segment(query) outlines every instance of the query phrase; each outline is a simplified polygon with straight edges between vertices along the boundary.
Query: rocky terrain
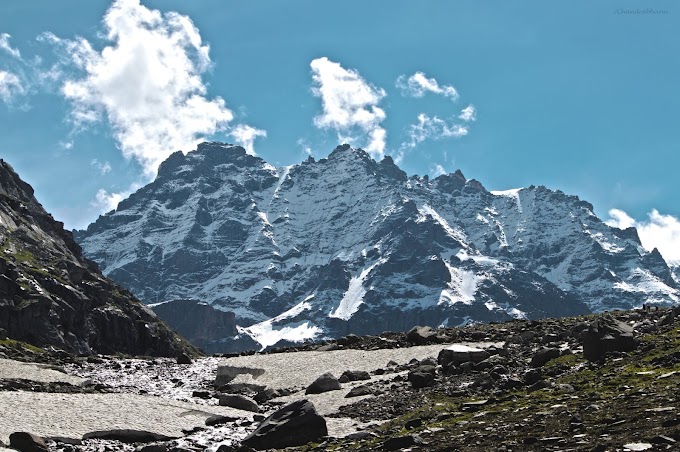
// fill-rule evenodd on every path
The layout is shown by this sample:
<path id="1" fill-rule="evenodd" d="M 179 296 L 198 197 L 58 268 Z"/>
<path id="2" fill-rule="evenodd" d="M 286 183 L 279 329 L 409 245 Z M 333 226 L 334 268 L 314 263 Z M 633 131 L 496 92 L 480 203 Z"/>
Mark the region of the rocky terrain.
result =
<path id="1" fill-rule="evenodd" d="M 378 163 L 365 152 L 343 144 L 325 158 L 277 168 L 235 146 L 219 143 L 202 143 L 194 152 L 172 154 L 160 167 L 156 180 L 145 186 L 75 236 L 87 256 L 99 263 L 105 274 L 121 284 L 146 303 L 153 304 L 179 299 L 211 304 L 213 308 L 234 313 L 238 334 L 200 342 L 211 350 L 238 351 L 355 334 L 378 334 L 383 331 L 405 331 L 415 325 L 456 326 L 471 321 L 501 321 L 516 318 L 535 319 L 639 307 L 644 303 L 671 305 L 680 299 L 677 280 L 658 252 L 643 250 L 635 228 L 623 230 L 607 226 L 593 212 L 593 207 L 582 199 L 540 186 L 490 193 L 478 180 L 466 179 L 460 171 L 433 178 L 406 175 L 388 156 Z M 194 311 L 185 304 L 181 320 L 197 314 L 196 323 L 201 323 L 204 310 Z"/>
<path id="2" fill-rule="evenodd" d="M 0 343 L 8 338 L 43 347 L 51 346 L 74 354 L 119 353 L 134 355 L 176 356 L 182 353 L 193 355 L 198 353 L 189 343 L 175 334 L 148 308 L 143 305 L 128 291 L 103 276 L 95 263 L 84 258 L 80 248 L 73 239 L 71 232 L 64 230 L 63 224 L 53 219 L 34 197 L 32 188 L 18 177 L 9 164 L 0 159 Z"/>
<path id="3" fill-rule="evenodd" d="M 40 450 L 71 451 L 127 450 L 132 451 L 230 451 L 269 450 L 288 446 L 301 451 L 323 450 L 524 451 L 567 450 L 600 451 L 677 450 L 680 439 L 680 412 L 677 388 L 680 383 L 680 308 L 662 309 L 652 308 L 538 321 L 518 320 L 451 328 L 416 327 L 407 333 L 385 333 L 378 336 L 352 336 L 266 352 L 183 360 L 75 356 L 29 348 L 16 343 L 1 345 L 0 354 L 8 358 L 0 367 L 0 404 L 39 403 L 30 407 L 33 417 L 7 410 L 0 420 L 0 440 L 7 444 L 31 443 Z M 59 420 L 70 426 L 66 433 Z M 41 362 L 42 366 L 17 361 Z"/>

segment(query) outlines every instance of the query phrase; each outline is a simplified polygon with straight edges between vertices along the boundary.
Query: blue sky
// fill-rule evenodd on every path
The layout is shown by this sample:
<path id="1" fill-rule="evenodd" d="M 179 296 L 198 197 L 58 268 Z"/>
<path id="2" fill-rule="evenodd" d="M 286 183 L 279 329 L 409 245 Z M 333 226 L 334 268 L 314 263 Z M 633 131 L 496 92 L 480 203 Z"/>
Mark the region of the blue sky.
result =
<path id="1" fill-rule="evenodd" d="M 275 165 L 294 164 L 311 155 L 324 157 L 343 139 L 370 150 L 376 158 L 391 154 L 409 174 L 429 174 L 460 169 L 492 191 L 540 184 L 588 199 L 601 216 L 618 225 L 637 225 L 648 242 L 680 260 L 680 178 L 676 177 L 680 159 L 680 10 L 673 1 L 490 1 L 366 2 L 177 0 L 100 2 L 65 0 L 9 1 L 0 2 L 0 155 L 33 185 L 42 204 L 69 228 L 84 228 L 120 197 L 151 179 L 161 158 L 202 138 L 250 144 L 258 155 Z"/>

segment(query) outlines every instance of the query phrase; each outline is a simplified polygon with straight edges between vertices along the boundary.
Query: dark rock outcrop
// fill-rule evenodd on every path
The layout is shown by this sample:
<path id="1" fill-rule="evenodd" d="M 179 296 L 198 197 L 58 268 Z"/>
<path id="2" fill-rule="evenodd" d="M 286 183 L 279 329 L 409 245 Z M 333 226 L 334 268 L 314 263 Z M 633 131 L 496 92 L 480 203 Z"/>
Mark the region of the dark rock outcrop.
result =
<path id="1" fill-rule="evenodd" d="M 317 441 L 328 434 L 326 422 L 317 412 L 313 404 L 307 400 L 301 400 L 285 406 L 264 420 L 255 431 L 243 440 L 242 444 L 257 450 L 274 449 L 280 449 L 288 447 L 301 446 L 312 441 Z"/>
<path id="2" fill-rule="evenodd" d="M 8 163 L 0 160 L 0 326 L 10 338 L 30 343 L 42 347 L 50 345 L 76 354 L 115 354 L 176 356 L 183 352 L 192 355 L 198 354 L 196 350 L 171 330 L 129 292 L 102 276 L 95 263 L 84 258 L 71 233 L 49 215 L 35 198 L 31 187 L 20 179 Z"/>
<path id="3" fill-rule="evenodd" d="M 151 432 L 131 429 L 115 429 L 111 430 L 107 430 L 90 432 L 83 435 L 83 440 L 92 439 L 112 440 L 124 443 L 146 443 L 160 441 L 169 441 L 176 438 Z"/>
<path id="4" fill-rule="evenodd" d="M 637 346 L 637 342 L 634 336 L 634 331 L 632 327 L 610 316 L 603 316 L 596 319 L 590 324 L 588 329 L 582 334 L 583 352 L 585 358 L 591 361 L 598 361 L 604 357 L 607 353 L 619 351 L 620 352 L 628 352 L 634 350 Z"/>
<path id="5" fill-rule="evenodd" d="M 47 452 L 48 448 L 43 438 L 27 432 L 15 432 L 10 435 L 10 446 L 15 449 L 22 452 Z"/>
<path id="6" fill-rule="evenodd" d="M 234 313 L 217 309 L 206 303 L 199 302 L 195 300 L 174 300 L 151 306 L 152 310 L 169 326 L 188 340 L 194 345 L 200 348 L 209 354 L 224 351 L 224 347 L 219 341 L 227 337 L 235 337 L 238 333 Z"/>
<path id="7" fill-rule="evenodd" d="M 319 377 L 312 383 L 308 386 L 305 393 L 308 394 L 317 394 L 334 390 L 338 390 L 341 389 L 341 385 L 339 381 L 330 373 L 325 373 Z"/>

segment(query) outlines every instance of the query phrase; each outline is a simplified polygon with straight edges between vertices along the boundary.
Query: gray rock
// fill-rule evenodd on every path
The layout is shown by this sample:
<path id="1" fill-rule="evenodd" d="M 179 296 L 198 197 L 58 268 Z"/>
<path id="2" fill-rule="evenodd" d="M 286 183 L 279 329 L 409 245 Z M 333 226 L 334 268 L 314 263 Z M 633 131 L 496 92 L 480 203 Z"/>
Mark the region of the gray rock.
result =
<path id="1" fill-rule="evenodd" d="M 423 443 L 422 439 L 417 435 L 406 435 L 404 436 L 400 436 L 387 439 L 383 444 L 383 450 L 387 451 L 391 451 L 403 449 L 413 446 L 419 445 Z"/>
<path id="2" fill-rule="evenodd" d="M 278 449 L 303 445 L 313 441 L 317 441 L 328 435 L 328 432 L 325 419 L 318 414 L 313 404 L 307 400 L 300 400 L 285 406 L 271 415 L 260 424 L 257 429 L 242 441 L 243 445 L 257 450 Z"/>
<path id="3" fill-rule="evenodd" d="M 558 348 L 541 347 L 533 356 L 531 362 L 531 366 L 537 368 L 542 367 L 550 361 L 560 356 L 560 352 Z"/>
<path id="4" fill-rule="evenodd" d="M 427 344 L 433 342 L 437 342 L 437 333 L 432 327 L 428 326 L 416 326 L 407 332 L 406 337 L 407 341 L 415 345 L 422 345 Z"/>
<path id="5" fill-rule="evenodd" d="M 361 385 L 351 389 L 345 397 L 346 398 L 350 398 L 367 395 L 371 395 L 372 393 L 371 389 L 367 386 L 365 385 Z"/>
<path id="6" fill-rule="evenodd" d="M 305 393 L 308 394 L 317 394 L 329 391 L 341 389 L 341 385 L 339 381 L 330 373 L 325 373 L 316 379 L 313 383 L 308 386 Z"/>
<path id="7" fill-rule="evenodd" d="M 84 434 L 83 436 L 83 440 L 94 439 L 98 439 L 119 441 L 125 443 L 145 443 L 161 441 L 170 441 L 177 438 L 172 437 L 151 432 L 131 429 L 113 429 L 111 430 L 96 431 Z"/>
<path id="8" fill-rule="evenodd" d="M 616 351 L 623 352 L 628 352 L 634 350 L 637 346 L 637 342 L 634 336 L 634 331 L 632 327 L 615 319 L 608 315 L 604 315 L 591 322 L 587 330 L 582 333 L 582 340 L 584 357 L 590 361 L 598 361 L 602 359 L 605 354 Z"/>
<path id="9" fill-rule="evenodd" d="M 177 364 L 184 365 L 188 365 L 192 364 L 192 360 L 191 359 L 187 354 L 183 353 L 181 353 L 176 359 Z"/>
<path id="10" fill-rule="evenodd" d="M 47 446 L 43 438 L 28 432 L 16 432 L 11 434 L 10 435 L 10 446 L 22 452 L 47 452 L 48 450 Z"/>
<path id="11" fill-rule="evenodd" d="M 453 346 L 441 350 L 438 356 L 438 363 L 444 367 L 446 367 L 450 364 L 457 366 L 464 363 L 470 362 L 477 363 L 489 358 L 489 353 L 485 350 L 472 347 L 458 346 Z"/>
<path id="12" fill-rule="evenodd" d="M 344 383 L 352 381 L 370 380 L 370 374 L 366 371 L 354 371 L 346 370 L 341 376 L 338 380 L 340 383 Z"/>
<path id="13" fill-rule="evenodd" d="M 252 399 L 248 397 L 238 394 L 221 394 L 219 397 L 219 406 L 225 406 L 242 410 L 254 412 L 259 412 L 260 408 L 258 404 Z"/>
<path id="14" fill-rule="evenodd" d="M 433 366 L 423 365 L 425 366 L 420 366 L 413 370 L 409 372 L 408 376 L 408 380 L 412 385 L 413 388 L 422 388 L 428 386 L 434 382 L 435 376 L 435 367 Z"/>

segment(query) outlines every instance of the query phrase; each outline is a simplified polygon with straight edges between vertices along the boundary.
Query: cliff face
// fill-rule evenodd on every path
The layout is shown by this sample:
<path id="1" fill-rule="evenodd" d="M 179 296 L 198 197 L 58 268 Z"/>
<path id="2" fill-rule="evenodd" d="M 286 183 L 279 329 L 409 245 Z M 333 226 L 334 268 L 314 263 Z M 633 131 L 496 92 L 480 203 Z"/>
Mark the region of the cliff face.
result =
<path id="1" fill-rule="evenodd" d="M 160 318 L 175 331 L 180 334 L 194 345 L 200 348 L 209 354 L 225 351 L 225 345 L 221 343 L 224 338 L 229 338 L 238 334 L 234 313 L 218 310 L 206 303 L 197 302 L 193 300 L 174 300 L 150 306 L 156 314 Z"/>
<path id="2" fill-rule="evenodd" d="M 124 285 L 147 304 L 176 299 L 194 299 L 235 314 L 239 333 L 232 341 L 255 340 L 261 346 L 315 338 L 405 330 L 417 324 L 453 326 L 469 322 L 570 315 L 639 306 L 645 303 L 672 304 L 679 300 L 678 285 L 660 254 L 643 250 L 635 229 L 622 230 L 609 227 L 593 213 L 592 205 L 574 196 L 539 186 L 493 193 L 458 172 L 434 178 L 408 176 L 388 157 L 378 163 L 362 150 L 339 145 L 327 158 L 277 168 L 237 147 L 220 143 L 204 143 L 185 155 L 177 151 L 161 165 L 157 178 L 76 236 L 86 255 L 100 264 L 105 274 Z"/>
<path id="3" fill-rule="evenodd" d="M 184 340 L 171 331 L 151 310 L 143 305 L 129 292 L 103 276 L 95 263 L 84 258 L 71 233 L 64 230 L 63 224 L 53 219 L 34 197 L 33 189 L 18 176 L 9 164 L 0 159 L 0 328 L 6 330 L 9 337 L 43 347 L 50 345 L 77 354 L 91 353 L 174 356 L 182 352 L 192 354 L 197 351 Z"/>

